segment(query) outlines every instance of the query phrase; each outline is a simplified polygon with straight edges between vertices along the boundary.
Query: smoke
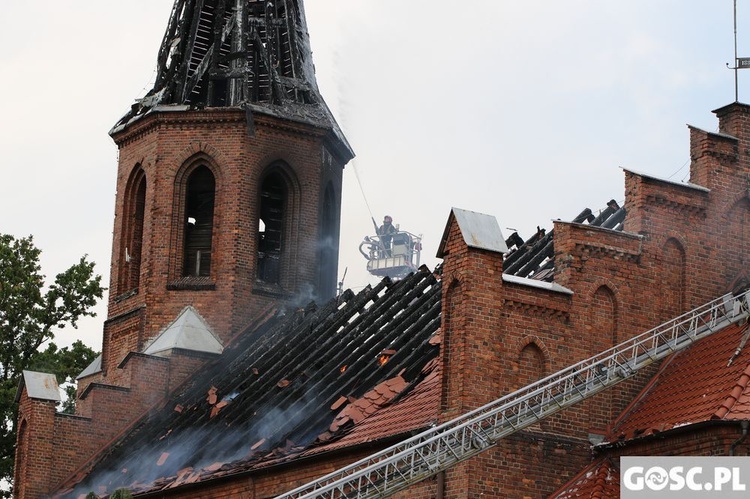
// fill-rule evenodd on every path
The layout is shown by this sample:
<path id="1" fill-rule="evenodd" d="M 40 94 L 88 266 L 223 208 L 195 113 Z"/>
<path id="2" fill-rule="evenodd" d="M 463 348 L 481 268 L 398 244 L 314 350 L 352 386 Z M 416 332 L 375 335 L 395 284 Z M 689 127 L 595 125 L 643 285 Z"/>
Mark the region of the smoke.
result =
<path id="1" fill-rule="evenodd" d="M 217 417 L 200 427 L 192 427 L 179 431 L 165 430 L 165 434 L 151 445 L 134 448 L 126 442 L 119 459 L 105 469 L 95 471 L 65 497 L 75 498 L 90 492 L 102 495 L 110 494 L 115 490 L 123 487 L 136 491 L 143 491 L 163 486 L 176 480 L 197 476 L 206 477 L 224 466 L 234 467 L 289 453 L 292 447 L 301 449 L 310 445 L 321 431 L 321 428 L 311 428 L 293 442 L 288 441 L 289 435 L 309 417 L 304 410 L 306 405 L 317 398 L 315 393 L 306 392 L 303 396 L 286 407 L 270 407 L 264 410 L 259 410 L 244 424 L 234 427 Z M 232 392 L 221 400 L 231 403 L 240 396 L 239 392 Z"/>

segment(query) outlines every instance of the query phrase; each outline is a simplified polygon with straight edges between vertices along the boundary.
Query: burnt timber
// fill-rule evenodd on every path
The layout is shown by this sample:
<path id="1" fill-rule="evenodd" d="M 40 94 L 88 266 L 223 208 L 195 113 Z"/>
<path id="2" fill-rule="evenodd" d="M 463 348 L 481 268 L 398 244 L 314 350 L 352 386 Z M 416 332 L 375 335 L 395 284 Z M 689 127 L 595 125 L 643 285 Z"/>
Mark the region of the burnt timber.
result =
<path id="1" fill-rule="evenodd" d="M 203 480 L 260 468 L 269 462 L 296 458 L 305 450 L 330 443 L 347 434 L 355 422 L 345 419 L 333 424 L 339 411 L 388 380 L 399 378 L 398 391 L 390 403 L 405 395 L 423 380 L 425 366 L 438 357 L 439 343 L 434 340 L 440 325 L 441 284 L 439 276 L 423 268 L 398 283 L 385 280 L 356 294 L 349 291 L 319 308 L 314 305 L 292 311 L 274 310 L 261 317 L 225 349 L 224 353 L 179 388 L 158 411 L 140 421 L 117 442 L 86 466 L 61 493 L 61 497 L 74 497 L 103 488 L 110 493 L 122 486 L 139 493 L 160 490 L 186 479 Z"/>
<path id="2" fill-rule="evenodd" d="M 137 101 L 112 130 L 117 130 L 149 112 L 171 106 L 182 106 L 192 109 L 211 107 L 232 107 L 246 109 L 249 134 L 253 133 L 253 113 L 261 113 L 311 124 L 330 130 L 345 143 L 345 139 L 318 90 L 302 0 L 177 0 L 173 7 L 167 29 L 159 50 L 154 88 L 143 98 Z"/>

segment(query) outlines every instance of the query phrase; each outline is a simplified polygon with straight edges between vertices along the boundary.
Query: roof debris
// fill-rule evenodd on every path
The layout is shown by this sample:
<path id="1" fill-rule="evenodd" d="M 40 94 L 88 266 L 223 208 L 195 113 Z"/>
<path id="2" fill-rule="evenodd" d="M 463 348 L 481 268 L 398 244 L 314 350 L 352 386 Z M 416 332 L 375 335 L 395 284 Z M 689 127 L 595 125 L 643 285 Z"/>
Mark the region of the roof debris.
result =
<path id="1" fill-rule="evenodd" d="M 436 420 L 437 399 L 424 393 L 423 383 L 433 379 L 440 345 L 434 338 L 440 324 L 441 285 L 437 275 L 424 267 L 399 282 L 385 280 L 356 294 L 348 291 L 322 307 L 310 306 L 294 313 L 270 315 L 241 334 L 172 396 L 163 409 L 144 418 L 88 466 L 91 471 L 80 475 L 56 497 L 74 497 L 101 487 L 110 493 L 122 486 L 134 492 L 154 491 L 264 467 L 289 460 L 304 453 L 318 452 L 342 442 L 357 443 L 403 434 L 427 426 Z M 383 354 L 389 357 L 384 365 L 372 361 Z M 439 394 L 439 384 L 429 381 L 427 386 Z M 380 419 L 380 414 L 391 414 L 390 418 Z M 112 469 L 127 471 L 109 474 Z"/>
<path id="2" fill-rule="evenodd" d="M 552 282 L 554 274 L 554 228 L 548 232 L 544 228 L 537 227 L 537 232 L 525 241 L 515 231 L 505 242 L 510 251 L 506 254 L 503 264 L 503 274 Z M 589 225 L 619 231 L 623 231 L 623 224 L 626 214 L 626 210 L 620 207 L 613 198 L 607 204 L 607 208 L 601 211 L 598 216 L 594 216 L 590 208 L 585 208 L 571 223 L 583 224 L 587 222 Z"/>

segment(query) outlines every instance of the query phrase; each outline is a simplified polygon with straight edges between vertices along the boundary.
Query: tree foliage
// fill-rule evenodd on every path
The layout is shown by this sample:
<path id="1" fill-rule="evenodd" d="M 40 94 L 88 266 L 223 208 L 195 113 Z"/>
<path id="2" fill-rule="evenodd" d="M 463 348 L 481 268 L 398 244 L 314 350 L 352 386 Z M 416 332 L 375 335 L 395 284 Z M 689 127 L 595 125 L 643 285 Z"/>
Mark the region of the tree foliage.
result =
<path id="1" fill-rule="evenodd" d="M 0 407 L 4 424 L 0 428 L 0 478 L 11 479 L 14 458 L 16 407 L 14 399 L 23 369 L 55 373 L 60 383 L 71 380 L 92 361 L 96 354 L 78 340 L 72 346 L 59 349 L 52 341 L 55 330 L 70 326 L 77 327 L 78 320 L 85 316 L 93 316 L 92 308 L 103 295 L 101 276 L 94 274 L 94 264 L 84 256 L 75 264 L 55 277 L 55 281 L 47 287 L 39 262 L 41 251 L 35 246 L 31 237 L 17 239 L 10 235 L 0 234 Z M 48 344 L 45 350 L 39 350 L 44 344 Z"/>
<path id="2" fill-rule="evenodd" d="M 58 382 L 67 394 L 67 398 L 63 400 L 61 410 L 65 413 L 73 413 L 75 408 L 75 394 L 76 390 L 75 379 L 86 367 L 94 361 L 99 354 L 78 339 L 69 347 L 58 348 L 56 344 L 51 342 L 44 351 L 39 352 L 32 357 L 31 362 L 27 369 L 33 371 L 55 374 Z"/>

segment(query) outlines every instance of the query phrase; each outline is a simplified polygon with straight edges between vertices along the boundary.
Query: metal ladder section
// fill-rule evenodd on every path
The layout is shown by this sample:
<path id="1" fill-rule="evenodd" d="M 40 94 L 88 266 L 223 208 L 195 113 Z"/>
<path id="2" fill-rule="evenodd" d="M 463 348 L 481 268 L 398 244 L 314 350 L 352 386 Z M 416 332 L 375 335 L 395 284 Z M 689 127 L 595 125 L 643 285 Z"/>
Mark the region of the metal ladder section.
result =
<path id="1" fill-rule="evenodd" d="M 696 341 L 750 316 L 750 289 L 737 296 L 728 294 L 592 357 L 578 363 L 448 422 L 442 424 L 321 478 L 277 497 L 277 499 L 326 498 L 364 498 L 387 497 L 492 447 L 498 440 L 592 396 L 632 376 L 642 368 L 690 345 Z"/>

